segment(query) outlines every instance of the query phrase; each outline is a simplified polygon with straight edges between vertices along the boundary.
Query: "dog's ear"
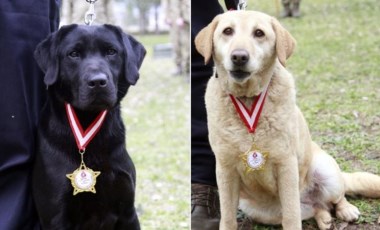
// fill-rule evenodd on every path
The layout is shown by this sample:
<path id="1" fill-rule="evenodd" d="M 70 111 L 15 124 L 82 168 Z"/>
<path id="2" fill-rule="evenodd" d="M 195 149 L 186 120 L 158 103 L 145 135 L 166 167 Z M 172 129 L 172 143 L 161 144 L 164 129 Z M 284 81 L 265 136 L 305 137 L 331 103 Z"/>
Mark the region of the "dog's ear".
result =
<path id="1" fill-rule="evenodd" d="M 55 42 L 57 32 L 48 36 L 47 38 L 37 45 L 36 49 L 34 53 L 34 57 L 42 71 L 45 73 L 44 79 L 44 83 L 48 86 L 49 86 L 55 83 L 58 77 L 59 71 L 59 61 L 56 53 Z"/>
<path id="2" fill-rule="evenodd" d="M 125 55 L 124 56 L 125 60 L 124 61 L 124 75 L 128 83 L 134 86 L 139 78 L 139 70 L 146 54 L 146 50 L 145 50 L 144 46 L 131 36 L 126 34 L 122 31 L 120 27 L 115 26 L 107 24 L 104 27 L 108 28 L 116 33 L 122 41 Z"/>
<path id="3" fill-rule="evenodd" d="M 287 30 L 279 23 L 277 19 L 273 18 L 272 19 L 272 25 L 276 35 L 276 52 L 279 60 L 281 64 L 285 67 L 286 61 L 291 55 L 293 52 L 295 48 L 296 42 L 295 40 Z"/>
<path id="4" fill-rule="evenodd" d="M 207 64 L 210 60 L 212 56 L 213 50 L 213 35 L 219 21 L 219 17 L 218 16 L 213 19 L 213 20 L 208 26 L 204 28 L 196 35 L 195 40 L 195 46 L 197 50 L 204 58 L 205 64 Z"/>
<path id="5" fill-rule="evenodd" d="M 143 45 L 136 40 L 136 39 L 131 36 L 124 33 L 123 34 L 123 38 L 124 48 L 126 52 L 125 57 L 126 58 L 125 63 L 125 70 L 124 74 L 129 84 L 134 85 L 135 85 L 137 81 L 139 78 L 139 70 L 146 54 L 146 51 Z"/>
<path id="6" fill-rule="evenodd" d="M 55 32 L 50 35 L 44 40 L 38 44 L 34 53 L 34 57 L 37 63 L 41 69 L 45 74 L 44 81 L 47 86 L 49 86 L 55 83 L 58 77 L 59 71 L 59 59 L 58 54 L 57 45 L 62 38 L 70 31 L 74 29 L 78 25 L 74 24 L 73 25 L 63 26 L 59 31 Z"/>

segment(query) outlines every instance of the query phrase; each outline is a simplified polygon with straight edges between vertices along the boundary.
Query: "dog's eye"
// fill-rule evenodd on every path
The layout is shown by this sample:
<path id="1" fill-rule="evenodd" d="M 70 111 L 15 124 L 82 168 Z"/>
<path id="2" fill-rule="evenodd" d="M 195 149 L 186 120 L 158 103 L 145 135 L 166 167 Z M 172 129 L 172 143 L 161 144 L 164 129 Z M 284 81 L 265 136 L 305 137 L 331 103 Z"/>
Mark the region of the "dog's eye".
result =
<path id="1" fill-rule="evenodd" d="M 232 35 L 234 32 L 232 28 L 228 27 L 227 28 L 223 30 L 223 34 L 228 35 Z"/>
<path id="2" fill-rule="evenodd" d="M 77 51 L 71 51 L 69 54 L 69 56 L 75 58 L 79 57 L 79 52 Z"/>
<path id="3" fill-rule="evenodd" d="M 107 55 L 115 55 L 117 52 L 115 49 L 111 48 L 110 47 L 107 51 Z"/>
<path id="4" fill-rule="evenodd" d="M 256 37 L 260 37 L 258 38 L 265 36 L 265 34 L 262 30 L 258 29 L 254 31 L 254 36 Z"/>

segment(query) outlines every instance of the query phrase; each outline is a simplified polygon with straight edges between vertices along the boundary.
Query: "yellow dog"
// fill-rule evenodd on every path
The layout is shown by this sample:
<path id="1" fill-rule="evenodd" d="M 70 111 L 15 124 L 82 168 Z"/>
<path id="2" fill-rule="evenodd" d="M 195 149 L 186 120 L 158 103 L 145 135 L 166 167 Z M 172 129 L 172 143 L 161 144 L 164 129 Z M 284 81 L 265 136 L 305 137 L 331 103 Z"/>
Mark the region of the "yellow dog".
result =
<path id="1" fill-rule="evenodd" d="M 205 97 L 208 116 L 209 139 L 216 158 L 216 172 L 221 204 L 221 217 L 220 230 L 237 229 L 236 212 L 238 206 L 255 221 L 267 224 L 281 224 L 285 230 L 302 230 L 301 220 L 314 217 L 320 229 L 328 229 L 332 226 L 330 211 L 335 207 L 337 217 L 345 221 L 355 221 L 360 214 L 357 208 L 346 200 L 345 194 L 359 194 L 369 197 L 380 197 L 380 177 L 369 173 L 342 173 L 334 159 L 325 152 L 311 139 L 306 121 L 296 104 L 294 79 L 285 68 L 286 59 L 291 55 L 295 46 L 295 40 L 279 23 L 276 19 L 260 12 L 248 11 L 231 11 L 218 16 L 198 34 L 195 41 L 197 49 L 204 57 L 206 63 L 213 57 L 216 73 L 209 81 Z M 265 89 L 268 89 L 255 132 L 250 134 L 234 106 L 237 102 L 248 108 Z"/>

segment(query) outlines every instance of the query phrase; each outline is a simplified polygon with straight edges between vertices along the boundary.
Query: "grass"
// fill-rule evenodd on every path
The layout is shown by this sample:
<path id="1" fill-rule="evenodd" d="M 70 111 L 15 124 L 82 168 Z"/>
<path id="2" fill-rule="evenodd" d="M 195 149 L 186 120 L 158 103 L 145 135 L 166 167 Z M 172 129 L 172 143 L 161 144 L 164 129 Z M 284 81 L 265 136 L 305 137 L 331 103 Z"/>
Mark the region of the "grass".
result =
<path id="1" fill-rule="evenodd" d="M 380 174 L 380 38 L 380 5 L 378 0 L 364 0 L 360 1 L 344 0 L 337 1 L 321 0 L 301 1 L 301 11 L 303 15 L 300 19 L 280 19 L 281 23 L 286 27 L 297 41 L 297 48 L 292 57 L 288 60 L 287 67 L 293 74 L 296 80 L 298 103 L 308 123 L 313 139 L 335 158 L 343 171 L 365 171 Z M 361 212 L 361 217 L 356 223 L 348 224 L 335 220 L 335 228 L 358 229 L 380 229 L 376 223 L 380 210 L 380 201 L 375 199 L 351 198 L 351 202 L 358 207 Z M 276 12 L 275 1 L 257 1 L 249 0 L 247 9 L 262 11 L 275 16 Z M 317 229 L 315 222 L 311 220 L 303 223 L 304 229 Z M 257 225 L 254 229 L 261 230 L 278 228 L 270 226 Z"/>
<path id="2" fill-rule="evenodd" d="M 140 71 L 140 78 L 136 86 L 132 87 L 122 103 L 122 109 L 127 131 L 127 149 L 135 164 L 137 173 L 136 204 L 142 229 L 188 229 L 190 224 L 190 173 L 189 134 L 190 130 L 189 123 L 190 106 L 189 85 L 186 78 L 171 76 L 170 72 L 175 68 L 171 58 L 163 58 L 157 59 L 153 58 L 153 46 L 162 43 L 168 43 L 169 38 L 166 34 L 135 37 L 146 46 L 148 52 Z"/>

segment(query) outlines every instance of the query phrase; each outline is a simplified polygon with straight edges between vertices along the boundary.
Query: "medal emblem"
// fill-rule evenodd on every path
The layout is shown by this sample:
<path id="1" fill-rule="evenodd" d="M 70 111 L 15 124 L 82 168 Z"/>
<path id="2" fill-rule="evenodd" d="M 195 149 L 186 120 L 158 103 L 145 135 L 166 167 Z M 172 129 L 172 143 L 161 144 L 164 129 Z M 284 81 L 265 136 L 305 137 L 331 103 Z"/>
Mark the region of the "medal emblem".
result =
<path id="1" fill-rule="evenodd" d="M 253 152 L 249 152 L 247 156 L 247 162 L 248 166 L 254 169 L 260 168 L 265 162 L 265 159 L 261 153 L 257 151 L 251 151 Z"/>
<path id="2" fill-rule="evenodd" d="M 246 173 L 248 173 L 254 171 L 263 169 L 265 164 L 267 160 L 268 153 L 260 151 L 255 145 L 251 145 L 253 146 L 246 152 L 240 155 L 240 157 L 246 169 Z"/>
<path id="3" fill-rule="evenodd" d="M 82 162 L 80 167 L 77 169 L 71 174 L 66 174 L 66 177 L 70 180 L 73 187 L 74 188 L 73 195 L 75 195 L 81 192 L 89 192 L 96 193 L 95 187 L 96 181 L 96 177 L 100 175 L 100 171 L 94 171 L 91 169 L 86 167 L 84 163 L 85 162 Z"/>

